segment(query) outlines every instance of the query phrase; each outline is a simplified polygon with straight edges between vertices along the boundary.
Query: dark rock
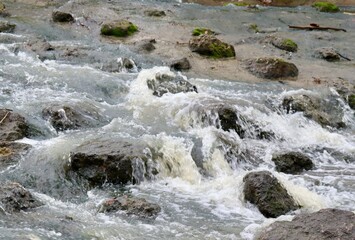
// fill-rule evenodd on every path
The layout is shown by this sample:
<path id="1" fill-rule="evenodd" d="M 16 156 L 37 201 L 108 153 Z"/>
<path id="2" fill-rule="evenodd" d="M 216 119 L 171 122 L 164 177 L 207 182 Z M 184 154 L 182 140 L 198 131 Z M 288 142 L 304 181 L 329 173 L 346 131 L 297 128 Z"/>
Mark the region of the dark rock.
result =
<path id="1" fill-rule="evenodd" d="M 5 5 L 4 4 L 0 2 L 0 16 L 3 17 L 9 17 L 10 15 L 10 14 L 6 9 Z"/>
<path id="2" fill-rule="evenodd" d="M 278 38 L 273 38 L 271 42 L 274 46 L 280 49 L 291 52 L 297 52 L 298 46 L 295 42 L 290 39 Z"/>
<path id="3" fill-rule="evenodd" d="M 0 109 L 0 122 L 1 120 L 0 129 L 0 141 L 12 141 L 24 138 L 27 134 L 28 126 L 24 117 L 8 109 Z"/>
<path id="4" fill-rule="evenodd" d="M 139 52 L 147 53 L 151 52 L 157 48 L 153 45 L 157 42 L 156 41 L 155 39 L 145 39 L 135 43 L 135 50 Z"/>
<path id="5" fill-rule="evenodd" d="M 17 161 L 22 157 L 20 156 L 24 154 L 30 149 L 31 145 L 25 144 L 24 143 L 10 142 L 0 141 L 0 169 L 3 169 L 17 163 Z"/>
<path id="6" fill-rule="evenodd" d="M 269 79 L 276 79 L 293 77 L 297 77 L 298 75 L 298 69 L 295 64 L 287 62 L 281 59 L 277 58 L 259 58 L 255 59 L 251 59 L 245 62 L 246 66 L 246 69 L 251 73 L 259 77 Z"/>
<path id="7" fill-rule="evenodd" d="M 276 222 L 266 228 L 256 240 L 332 240 L 338 239 L 345 240 L 351 240 L 355 239 L 355 215 L 353 212 L 336 209 L 323 209 L 317 212 L 306 214 L 301 214 L 297 216 L 290 222 L 286 221 Z"/>
<path id="8" fill-rule="evenodd" d="M 311 159 L 305 155 L 302 154 L 297 152 L 291 152 L 287 153 L 278 155 L 272 157 L 272 161 L 276 164 L 276 169 L 278 172 L 282 172 L 290 174 L 298 174 L 305 170 L 311 170 L 314 166 L 314 165 Z"/>
<path id="9" fill-rule="evenodd" d="M 145 179 L 151 179 L 157 172 L 152 162 L 150 150 L 145 145 L 137 143 L 131 143 L 123 141 L 103 140 L 98 140 L 85 143 L 74 150 L 70 153 L 71 162 L 70 166 L 71 170 L 75 172 L 83 178 L 88 180 L 93 185 L 100 185 L 104 183 L 125 184 L 138 184 Z"/>
<path id="10" fill-rule="evenodd" d="M 127 37 L 133 34 L 138 31 L 138 27 L 132 23 L 126 20 L 120 20 L 112 22 L 103 24 L 101 28 L 101 34 L 107 36 L 123 37 Z"/>
<path id="11" fill-rule="evenodd" d="M 151 17 L 162 17 L 166 16 L 166 13 L 164 11 L 160 10 L 152 9 L 153 10 L 148 10 L 144 11 L 144 14 Z"/>
<path id="12" fill-rule="evenodd" d="M 1 21 L 0 24 L 0 34 L 1 32 L 6 33 L 13 33 L 15 29 L 16 25 L 14 24 L 8 23 L 10 22 L 5 22 Z"/>
<path id="13" fill-rule="evenodd" d="M 56 10 L 52 14 L 52 18 L 54 22 L 58 22 L 65 23 L 74 22 L 75 20 L 73 16 L 69 13 L 64 12 Z"/>
<path id="14" fill-rule="evenodd" d="M 157 217 L 156 216 L 161 210 L 160 206 L 158 204 L 152 203 L 149 202 L 142 198 L 131 197 L 125 196 L 121 196 L 123 197 L 119 197 L 106 200 L 100 205 L 99 212 L 108 213 L 120 211 L 124 211 L 126 214 L 131 215 L 136 215 L 140 217 L 147 218 Z"/>
<path id="15" fill-rule="evenodd" d="M 320 58 L 330 62 L 338 61 L 340 60 L 340 56 L 334 48 L 328 47 L 322 47 L 324 48 L 319 48 L 315 50 L 314 56 L 317 58 Z"/>
<path id="16" fill-rule="evenodd" d="M 170 93 L 174 94 L 182 92 L 197 92 L 197 90 L 196 86 L 192 85 L 192 84 L 185 80 L 180 76 L 175 76 L 164 74 L 157 73 L 154 79 L 149 79 L 147 80 L 147 84 L 149 89 L 153 90 L 153 95 L 160 97 L 166 93 Z"/>
<path id="17" fill-rule="evenodd" d="M 294 200 L 287 192 L 287 191 L 270 172 L 266 171 L 261 171 L 259 172 L 252 172 L 248 174 L 244 177 L 243 181 L 245 185 L 243 191 L 246 201 L 256 205 L 261 213 L 266 217 L 277 217 L 299 208 L 300 207 Z"/>
<path id="18" fill-rule="evenodd" d="M 195 37 L 191 38 L 189 42 L 189 47 L 193 53 L 194 52 L 195 52 L 201 55 L 202 55 L 218 59 L 219 58 L 226 58 L 235 57 L 235 51 L 233 46 L 229 44 L 225 43 L 218 39 L 214 36 L 209 34 L 202 34 L 202 35 Z"/>
<path id="19" fill-rule="evenodd" d="M 13 182 L 9 182 L 11 183 L 1 184 L 0 189 L 0 199 L 1 207 L 5 212 L 10 213 L 18 212 L 22 210 L 25 210 L 38 207 L 43 205 L 40 201 L 33 197 L 31 193 L 22 186 L 20 184 Z"/>
<path id="20" fill-rule="evenodd" d="M 175 70 L 179 71 L 183 70 L 187 70 L 191 69 L 191 66 L 189 60 L 186 58 L 181 58 L 183 59 L 179 59 L 174 61 L 170 64 L 170 67 L 174 69 Z"/>
<path id="21" fill-rule="evenodd" d="M 351 109 L 352 108 L 354 111 L 355 109 L 355 94 L 352 94 L 348 96 L 348 103 Z"/>

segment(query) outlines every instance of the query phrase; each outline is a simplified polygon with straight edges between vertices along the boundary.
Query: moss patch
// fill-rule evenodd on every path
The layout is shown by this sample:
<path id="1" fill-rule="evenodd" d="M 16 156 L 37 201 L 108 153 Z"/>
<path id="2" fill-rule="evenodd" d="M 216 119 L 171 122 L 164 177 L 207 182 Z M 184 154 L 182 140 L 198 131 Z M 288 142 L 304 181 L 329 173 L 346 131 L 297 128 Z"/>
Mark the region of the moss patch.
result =
<path id="1" fill-rule="evenodd" d="M 348 103 L 350 107 L 354 110 L 355 110 L 355 94 L 353 94 L 349 96 L 348 99 Z"/>
<path id="2" fill-rule="evenodd" d="M 332 3 L 326 2 L 316 2 L 311 6 L 314 7 L 319 11 L 322 12 L 338 12 L 340 11 L 339 7 Z"/>
<path id="3" fill-rule="evenodd" d="M 298 45 L 292 40 L 290 39 L 276 38 L 272 40 L 272 44 L 276 47 L 280 49 L 285 50 L 291 52 L 296 52 L 298 48 Z"/>
<path id="4" fill-rule="evenodd" d="M 210 57 L 215 59 L 224 58 L 228 58 L 233 57 L 235 56 L 235 52 L 233 48 L 229 45 L 222 43 L 220 44 L 212 43 L 209 47 L 211 51 L 211 53 Z"/>
<path id="5" fill-rule="evenodd" d="M 195 28 L 192 32 L 192 36 L 199 36 L 203 34 L 207 34 L 211 35 L 215 33 L 215 32 L 207 28 L 203 28 L 197 27 L 199 28 Z"/>
<path id="6" fill-rule="evenodd" d="M 258 25 L 256 24 L 250 24 L 249 26 L 249 30 L 254 31 L 252 32 L 258 33 L 259 31 Z"/>
<path id="7" fill-rule="evenodd" d="M 112 23 L 104 24 L 101 29 L 101 33 L 102 35 L 120 37 L 126 37 L 132 35 L 136 32 L 138 31 L 138 27 L 132 23 L 128 21 L 123 20 L 123 21 L 116 22 Z"/>

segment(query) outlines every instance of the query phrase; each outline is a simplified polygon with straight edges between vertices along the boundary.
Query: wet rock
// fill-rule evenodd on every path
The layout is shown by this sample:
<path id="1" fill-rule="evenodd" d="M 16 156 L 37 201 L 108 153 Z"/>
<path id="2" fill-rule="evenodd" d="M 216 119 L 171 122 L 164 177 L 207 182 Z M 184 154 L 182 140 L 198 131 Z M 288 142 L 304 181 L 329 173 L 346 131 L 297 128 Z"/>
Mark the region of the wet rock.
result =
<path id="1" fill-rule="evenodd" d="M 290 39 L 278 38 L 273 38 L 271 42 L 274 46 L 280 49 L 291 52 L 297 52 L 298 46 L 294 41 Z"/>
<path id="2" fill-rule="evenodd" d="M 16 113 L 9 109 L 0 109 L 0 141 L 12 141 L 16 140 L 21 139 L 27 136 L 27 134 L 28 126 L 24 117 Z"/>
<path id="3" fill-rule="evenodd" d="M 67 23 L 74 22 L 75 20 L 73 16 L 69 13 L 56 10 L 57 11 L 53 11 L 52 15 L 52 19 L 54 22 Z"/>
<path id="4" fill-rule="evenodd" d="M 135 50 L 138 52 L 147 53 L 151 52 L 157 48 L 153 45 L 157 42 L 156 41 L 155 39 L 145 39 L 135 43 Z"/>
<path id="5" fill-rule="evenodd" d="M 245 64 L 247 70 L 254 75 L 255 75 L 262 78 L 271 79 L 289 78 L 293 78 L 298 76 L 298 69 L 295 64 L 287 62 L 281 59 L 277 58 L 258 58 L 256 59 L 251 59 L 246 61 Z"/>
<path id="6" fill-rule="evenodd" d="M 9 213 L 13 213 L 29 209 L 38 207 L 43 205 L 40 201 L 35 198 L 31 193 L 22 186 L 19 184 L 14 182 L 10 182 L 10 183 L 1 184 L 0 189 L 0 201 L 1 207 L 5 212 Z"/>
<path id="7" fill-rule="evenodd" d="M 4 4 L 0 2 L 0 17 L 9 17 L 10 15 L 10 14 L 6 9 L 5 5 Z"/>
<path id="8" fill-rule="evenodd" d="M 287 221 L 275 222 L 266 228 L 257 239 L 260 240 L 285 240 L 283 239 L 292 240 L 331 240 L 337 239 L 346 240 L 351 240 L 355 239 L 355 215 L 353 212 L 336 209 L 323 209 L 317 212 L 297 215 L 291 222 Z"/>
<path id="9" fill-rule="evenodd" d="M 311 159 L 305 155 L 302 154 L 297 152 L 291 152 L 283 154 L 272 156 L 272 160 L 275 164 L 277 172 L 282 172 L 290 174 L 298 174 L 305 170 L 311 170 L 314 166 L 314 165 Z"/>
<path id="10" fill-rule="evenodd" d="M 352 108 L 354 111 L 355 109 L 355 94 L 352 94 L 348 96 L 348 103 L 351 109 Z"/>
<path id="11" fill-rule="evenodd" d="M 127 37 L 132 35 L 136 32 L 138 31 L 138 27 L 131 22 L 130 22 L 126 20 L 120 20 L 116 21 L 107 23 L 104 23 L 101 28 L 101 35 L 108 36 L 123 37 Z"/>
<path id="12" fill-rule="evenodd" d="M 135 215 L 144 218 L 149 218 L 156 217 L 157 214 L 161 211 L 161 207 L 157 204 L 153 203 L 151 203 L 142 198 L 131 197 L 127 196 L 121 196 L 123 197 L 118 197 L 106 200 L 101 204 L 99 208 L 99 212 L 106 213 L 110 213 L 120 211 L 124 211 L 126 214 L 131 215 Z"/>
<path id="13" fill-rule="evenodd" d="M 191 65 L 188 59 L 186 58 L 181 58 L 183 59 L 179 59 L 174 61 L 170 64 L 170 67 L 177 71 L 186 70 L 187 70 L 191 69 Z"/>
<path id="14" fill-rule="evenodd" d="M 319 48 L 315 50 L 314 56 L 317 58 L 323 59 L 330 62 L 338 61 L 340 60 L 340 56 L 334 48 L 328 47 L 322 47 L 324 48 Z"/>
<path id="15" fill-rule="evenodd" d="M 149 79 L 147 80 L 147 84 L 149 89 L 153 90 L 153 95 L 159 97 L 160 97 L 167 93 L 171 93 L 174 94 L 182 92 L 197 92 L 197 88 L 189 82 L 184 79 L 180 76 L 170 75 L 157 73 L 154 79 Z"/>
<path id="16" fill-rule="evenodd" d="M 92 108 L 82 105 L 78 106 L 58 105 L 54 105 L 46 108 L 42 110 L 42 115 L 44 119 L 49 121 L 52 126 L 58 131 L 62 131 L 71 129 L 75 129 L 87 127 L 94 127 L 100 125 L 100 122 L 104 120 L 96 110 Z"/>
<path id="17" fill-rule="evenodd" d="M 144 144 L 134 143 L 118 140 L 98 140 L 85 143 L 72 151 L 70 155 L 70 169 L 83 178 L 88 180 L 94 186 L 100 185 L 104 183 L 125 184 L 138 184 L 145 179 L 151 179 L 157 172 L 151 158 L 151 152 Z"/>
<path id="18" fill-rule="evenodd" d="M 195 37 L 191 38 L 189 42 L 189 47 L 191 51 L 206 56 L 218 59 L 219 58 L 226 58 L 235 57 L 235 51 L 233 46 L 229 44 L 225 43 L 218 39 L 214 36 L 207 34 L 202 34 L 202 35 Z"/>
<path id="19" fill-rule="evenodd" d="M 312 4 L 312 7 L 316 8 L 318 11 L 323 12 L 328 12 L 333 13 L 338 12 L 340 11 L 339 7 L 332 3 L 328 2 L 316 2 Z"/>
<path id="20" fill-rule="evenodd" d="M 244 177 L 243 181 L 245 185 L 243 191 L 246 201 L 256 205 L 261 213 L 266 217 L 277 217 L 299 208 L 300 207 L 294 200 L 287 192 L 287 191 L 270 172 L 266 171 L 261 171 L 259 172 L 252 172 L 248 174 Z"/>
<path id="21" fill-rule="evenodd" d="M 8 22 L 0 21 L 0 34 L 1 32 L 6 33 L 13 33 L 15 29 L 16 25 L 14 24 L 12 24 Z"/>
<path id="22" fill-rule="evenodd" d="M 195 36 L 199 36 L 205 34 L 209 35 L 213 35 L 217 34 L 213 31 L 207 28 L 204 28 L 198 27 L 196 28 L 192 31 L 192 35 Z"/>
<path id="23" fill-rule="evenodd" d="M 49 42 L 44 39 L 32 39 L 26 43 L 26 47 L 31 50 L 37 53 L 45 52 L 46 51 L 50 51 L 54 50 L 54 48 Z"/>
<path id="24" fill-rule="evenodd" d="M 31 147 L 31 145 L 26 144 L 22 143 L 12 142 L 0 141 L 0 169 L 3 169 L 8 167 L 14 164 L 16 164 L 21 157 L 21 155 L 25 154 Z"/>
<path id="25" fill-rule="evenodd" d="M 144 11 L 144 14 L 150 17 L 162 17 L 166 16 L 166 15 L 165 11 L 155 9 L 152 9 Z"/>
<path id="26" fill-rule="evenodd" d="M 101 70 L 109 72 L 134 72 L 136 67 L 136 65 L 132 59 L 126 58 L 119 58 L 119 59 L 106 63 L 103 64 L 100 68 Z"/>

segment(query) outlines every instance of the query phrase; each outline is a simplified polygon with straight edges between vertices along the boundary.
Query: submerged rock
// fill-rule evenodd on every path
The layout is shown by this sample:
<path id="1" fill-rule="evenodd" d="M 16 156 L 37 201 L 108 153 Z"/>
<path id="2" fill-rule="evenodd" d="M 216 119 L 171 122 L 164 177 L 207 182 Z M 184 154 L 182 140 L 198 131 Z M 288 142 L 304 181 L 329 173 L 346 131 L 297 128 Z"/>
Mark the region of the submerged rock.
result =
<path id="1" fill-rule="evenodd" d="M 20 211 L 38 207 L 43 205 L 40 201 L 35 198 L 31 193 L 18 183 L 14 182 L 10 182 L 10 183 L 1 184 L 0 189 L 0 201 L 1 207 L 5 212 L 10 213 L 18 212 Z"/>
<path id="2" fill-rule="evenodd" d="M 120 211 L 124 211 L 126 214 L 131 215 L 135 215 L 144 218 L 149 218 L 156 217 L 157 214 L 161 211 L 161 207 L 157 204 L 153 203 L 151 203 L 142 198 L 131 197 L 125 196 L 120 196 L 122 197 L 118 197 L 110 199 L 105 200 L 100 206 L 99 208 L 99 212 L 106 213 L 110 213 Z"/>
<path id="3" fill-rule="evenodd" d="M 131 143 L 123 141 L 105 140 L 98 140 L 85 143 L 73 150 L 70 155 L 70 169 L 83 178 L 89 181 L 94 186 L 100 185 L 105 183 L 124 184 L 138 184 L 145 179 L 151 179 L 157 172 L 151 158 L 151 152 L 145 145 L 137 143 Z"/>
<path id="4" fill-rule="evenodd" d="M 225 43 L 218 39 L 216 37 L 209 34 L 202 34 L 202 35 L 195 37 L 191 38 L 189 42 L 189 47 L 193 53 L 194 52 L 195 52 L 201 55 L 202 55 L 218 59 L 219 58 L 226 58 L 235 57 L 235 51 L 233 46 L 229 44 Z"/>
<path id="5" fill-rule="evenodd" d="M 287 62 L 281 59 L 277 58 L 258 58 L 256 59 L 252 59 L 248 60 L 245 62 L 247 70 L 254 75 L 255 75 L 262 78 L 271 79 L 289 78 L 293 78 L 298 76 L 298 69 L 295 64 Z"/>
<path id="6" fill-rule="evenodd" d="M 161 10 L 154 9 L 151 9 L 144 11 L 144 14 L 150 17 L 162 17 L 166 16 L 166 15 L 165 11 Z"/>
<path id="7" fill-rule="evenodd" d="M 297 52 L 298 48 L 298 46 L 294 41 L 290 39 L 280 38 L 273 38 L 271 42 L 274 46 L 280 49 L 291 52 Z"/>
<path id="8" fill-rule="evenodd" d="M 21 155 L 27 152 L 31 147 L 31 145 L 25 144 L 24 143 L 10 142 L 0 141 L 0 169 L 2 169 L 10 166 L 11 165 L 16 164 L 21 157 Z"/>
<path id="9" fill-rule="evenodd" d="M 184 79 L 180 76 L 169 75 L 167 74 L 163 74 L 157 73 L 159 74 L 156 74 L 154 79 L 149 79 L 147 80 L 147 84 L 149 89 L 153 90 L 153 95 L 160 97 L 167 93 L 171 93 L 174 94 L 182 92 L 197 92 L 197 88 L 189 82 Z"/>
<path id="10" fill-rule="evenodd" d="M 16 25 L 8 22 L 0 21 L 0 33 L 13 33 L 15 29 Z"/>
<path id="11" fill-rule="evenodd" d="M 105 63 L 100 66 L 100 69 L 104 71 L 111 72 L 134 72 L 136 68 L 136 64 L 135 63 L 132 59 L 126 58 L 121 58 Z"/>
<path id="12" fill-rule="evenodd" d="M 351 240 L 355 239 L 355 215 L 353 212 L 336 209 L 323 209 L 317 212 L 297 215 L 291 222 L 287 221 L 275 222 L 266 228 L 264 232 L 261 233 L 257 240 L 314 240 L 332 240 L 336 239 L 347 240 Z"/>
<path id="13" fill-rule="evenodd" d="M 262 171 L 258 172 L 252 172 L 248 174 L 243 178 L 244 186 L 243 192 L 246 201 L 256 205 L 261 213 L 266 217 L 277 217 L 299 208 L 300 207 L 294 200 L 287 192 L 287 191 L 271 173 L 267 171 Z"/>
<path id="14" fill-rule="evenodd" d="M 334 48 L 328 47 L 322 47 L 324 48 L 319 48 L 315 50 L 314 56 L 317 58 L 323 59 L 330 62 L 338 61 L 340 60 L 340 56 Z"/>
<path id="15" fill-rule="evenodd" d="M 157 48 L 153 45 L 157 42 L 156 41 L 155 39 L 144 39 L 135 43 L 135 49 L 137 52 L 148 53 L 149 53 L 156 49 Z"/>
<path id="16" fill-rule="evenodd" d="M 69 13 L 64 12 L 56 10 L 52 14 L 52 19 L 54 22 L 58 22 L 65 23 L 74 22 L 75 20 L 73 16 Z"/>
<path id="17" fill-rule="evenodd" d="M 188 59 L 186 58 L 181 58 L 183 59 L 179 59 L 174 61 L 170 64 L 170 67 L 174 69 L 175 70 L 179 71 L 183 70 L 187 70 L 191 69 L 191 65 Z"/>
<path id="18" fill-rule="evenodd" d="M 354 111 L 355 109 L 355 94 L 352 94 L 348 96 L 348 103 L 351 109 L 352 108 Z"/>
<path id="19" fill-rule="evenodd" d="M 134 34 L 134 33 L 138 31 L 138 27 L 131 22 L 130 22 L 126 20 L 120 20 L 116 21 L 107 23 L 104 23 L 101 28 L 101 34 L 107 36 L 123 37 L 127 37 Z"/>
<path id="20" fill-rule="evenodd" d="M 302 154 L 297 152 L 291 152 L 287 153 L 278 155 L 272 157 L 272 161 L 275 163 L 277 171 L 292 174 L 298 174 L 305 170 L 311 170 L 314 166 L 314 165 L 311 159 L 305 155 Z"/>
<path id="21" fill-rule="evenodd" d="M 0 109 L 0 141 L 12 141 L 16 140 L 21 139 L 27 136 L 27 134 L 28 126 L 24 117 L 16 113 L 9 109 Z"/>

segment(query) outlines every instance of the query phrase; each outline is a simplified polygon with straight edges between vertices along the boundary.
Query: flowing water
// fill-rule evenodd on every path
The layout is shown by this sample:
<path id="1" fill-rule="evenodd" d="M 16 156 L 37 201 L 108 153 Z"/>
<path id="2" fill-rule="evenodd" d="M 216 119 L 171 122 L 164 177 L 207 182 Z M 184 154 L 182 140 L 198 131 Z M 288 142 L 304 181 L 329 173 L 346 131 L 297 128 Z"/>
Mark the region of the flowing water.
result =
<path id="1" fill-rule="evenodd" d="M 198 87 L 198 92 L 166 94 L 159 98 L 152 95 L 152 91 L 148 89 L 146 81 L 157 73 L 175 75 L 167 68 L 159 65 L 159 59 L 145 59 L 143 55 L 134 57 L 144 65 L 130 72 L 111 73 L 102 71 L 89 62 L 49 60 L 42 61 L 34 54 L 15 48 L 28 40 L 28 35 L 1 33 L 2 42 L 0 46 L 0 102 L 2 107 L 16 110 L 42 131 L 37 137 L 19 140 L 33 146 L 32 150 L 16 164 L 1 171 L 0 181 L 12 180 L 20 183 L 32 191 L 45 205 L 33 211 L 0 216 L 0 239 L 210 239 L 251 239 L 259 229 L 274 220 L 266 219 L 256 208 L 243 200 L 243 177 L 250 171 L 269 170 L 280 180 L 297 202 L 305 207 L 300 211 L 313 211 L 327 207 L 355 210 L 355 125 L 354 112 L 333 89 L 314 90 L 296 89 L 278 82 L 268 82 L 255 84 L 194 77 L 187 80 Z M 70 151 L 82 143 L 97 138 L 124 139 L 140 139 L 165 157 L 159 160 L 160 172 L 155 180 L 127 186 L 106 186 L 89 190 L 65 175 L 64 166 L 68 164 Z M 348 127 L 344 129 L 323 128 L 315 122 L 304 117 L 302 113 L 287 114 L 279 109 L 283 97 L 297 93 L 304 93 L 324 98 L 333 97 L 344 113 L 344 121 Z M 70 103 L 97 113 L 102 119 L 99 127 L 57 133 L 42 117 L 42 108 L 57 103 Z M 226 132 L 217 127 L 215 113 L 202 110 L 211 104 L 229 104 L 267 130 L 276 133 L 270 140 L 262 140 L 251 137 L 241 139 L 234 131 Z M 155 220 L 146 220 L 122 214 L 112 215 L 97 212 L 98 205 L 105 199 L 123 191 L 135 196 L 142 197 L 161 206 L 162 211 Z M 315 169 L 300 175 L 291 175 L 275 172 L 271 158 L 273 153 L 282 151 L 303 151 L 314 160 Z M 71 45 L 95 49 L 97 42 L 92 42 L 85 35 L 80 37 L 61 35 L 62 39 L 51 41 L 53 45 Z M 115 58 L 134 54 L 123 45 L 118 47 L 102 43 L 100 50 L 95 52 L 95 59 L 101 59 L 115 51 Z M 38 23 L 36 31 L 51 36 L 62 34 L 60 29 L 48 29 Z M 194 5 L 185 5 L 186 9 L 193 11 L 201 7 Z M 209 124 L 202 120 L 203 116 L 209 119 Z M 290 214 L 279 219 L 290 219 Z"/>

